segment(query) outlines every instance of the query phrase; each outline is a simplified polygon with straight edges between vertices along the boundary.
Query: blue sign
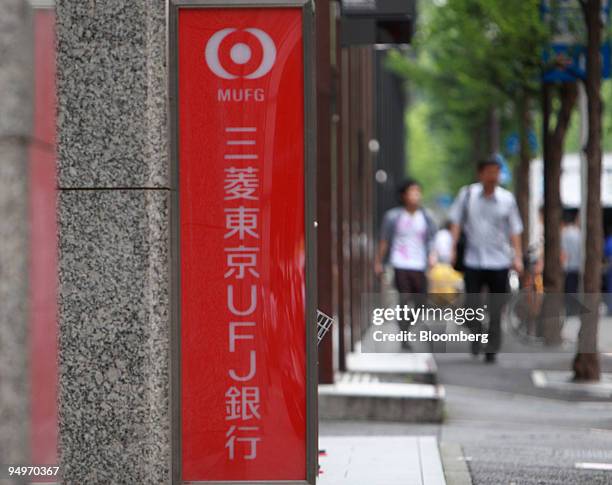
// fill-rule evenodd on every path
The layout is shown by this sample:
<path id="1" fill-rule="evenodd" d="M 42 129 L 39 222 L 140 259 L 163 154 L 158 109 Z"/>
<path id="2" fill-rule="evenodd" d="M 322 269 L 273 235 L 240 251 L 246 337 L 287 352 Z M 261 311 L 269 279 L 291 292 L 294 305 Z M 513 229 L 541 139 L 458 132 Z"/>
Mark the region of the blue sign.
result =
<path id="1" fill-rule="evenodd" d="M 540 11 L 543 21 L 550 25 L 552 36 L 551 44 L 544 51 L 542 57 L 544 65 L 543 82 L 572 82 L 586 78 L 586 26 L 579 0 L 542 0 Z M 606 38 L 604 28 L 604 39 L 601 46 L 602 70 L 602 78 L 606 79 L 610 78 L 612 69 L 611 62 L 611 46 L 610 37 Z M 610 16 L 610 0 L 602 0 L 602 9 L 601 13 L 602 21 L 607 27 Z"/>
<path id="2" fill-rule="evenodd" d="M 586 46 L 572 46 L 561 44 L 552 44 L 549 49 L 545 50 L 543 54 L 544 69 L 543 82 L 572 82 L 577 80 L 586 78 Z M 601 45 L 602 69 L 602 79 L 610 79 L 612 69 L 611 62 L 611 44 L 609 40 Z"/>
<path id="3" fill-rule="evenodd" d="M 513 133 L 507 137 L 505 141 L 506 154 L 509 156 L 513 156 L 518 154 L 520 150 L 520 139 L 518 134 Z"/>
<path id="4" fill-rule="evenodd" d="M 514 132 L 509 135 L 505 140 L 505 151 L 508 156 L 511 157 L 519 154 L 520 150 L 520 138 L 518 134 Z M 528 140 L 530 151 L 534 154 L 538 149 L 538 142 L 536 133 L 532 129 L 528 133 Z"/>

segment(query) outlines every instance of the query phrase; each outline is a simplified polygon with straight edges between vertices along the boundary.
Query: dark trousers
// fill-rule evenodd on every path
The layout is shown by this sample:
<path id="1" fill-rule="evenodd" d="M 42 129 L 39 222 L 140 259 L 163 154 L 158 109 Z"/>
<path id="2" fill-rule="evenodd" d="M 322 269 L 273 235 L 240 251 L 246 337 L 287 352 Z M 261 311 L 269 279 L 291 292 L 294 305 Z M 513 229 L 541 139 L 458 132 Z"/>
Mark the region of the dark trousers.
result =
<path id="1" fill-rule="evenodd" d="M 565 275 L 564 290 L 565 295 L 578 293 L 579 283 L 579 279 L 580 275 L 578 271 L 566 271 Z M 565 301 L 566 316 L 579 315 L 579 307 L 578 303 L 575 298 L 566 296 Z"/>
<path id="2" fill-rule="evenodd" d="M 486 301 L 489 317 L 488 342 L 485 352 L 494 353 L 498 352 L 501 346 L 501 316 L 505 299 L 504 294 L 508 292 L 508 269 L 494 270 L 487 270 L 466 268 L 464 274 L 466 297 L 466 306 L 476 308 L 480 306 L 480 292 L 486 287 L 489 294 Z M 474 333 L 482 333 L 482 322 L 474 320 L 467 324 L 469 329 Z"/>
<path id="3" fill-rule="evenodd" d="M 606 293 L 604 296 L 605 301 L 607 305 L 608 311 L 608 315 L 612 315 L 612 258 L 610 258 L 608 262 L 608 268 L 605 274 L 605 283 Z"/>
<path id="4" fill-rule="evenodd" d="M 579 279 L 579 271 L 568 271 L 565 273 L 565 277 L 564 292 L 567 293 L 578 293 Z"/>
<path id="5" fill-rule="evenodd" d="M 423 298 L 419 299 L 418 295 L 423 295 L 427 293 L 427 279 L 424 271 L 408 270 L 395 268 L 395 284 L 399 294 L 399 301 L 402 306 L 410 303 L 414 303 L 418 300 L 423 300 Z M 408 330 L 410 327 L 410 323 L 403 320 L 399 322 L 401 330 Z"/>

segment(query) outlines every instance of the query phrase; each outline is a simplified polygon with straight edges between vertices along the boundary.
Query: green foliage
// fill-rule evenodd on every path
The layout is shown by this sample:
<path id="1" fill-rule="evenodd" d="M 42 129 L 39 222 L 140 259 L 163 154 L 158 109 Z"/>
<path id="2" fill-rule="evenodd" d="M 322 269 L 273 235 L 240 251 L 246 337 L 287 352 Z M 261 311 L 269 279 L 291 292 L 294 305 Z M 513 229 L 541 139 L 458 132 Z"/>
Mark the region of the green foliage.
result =
<path id="1" fill-rule="evenodd" d="M 437 194 L 445 193 L 449 191 L 448 181 L 445 172 L 446 153 L 442 144 L 433 142 L 436 138 L 428 123 L 431 108 L 430 104 L 420 101 L 412 106 L 407 112 L 406 121 L 407 128 L 410 135 L 408 139 L 408 151 L 410 156 L 409 175 L 421 183 L 424 189 L 425 202 L 432 202 L 431 198 Z"/>
<path id="2" fill-rule="evenodd" d="M 408 56 L 394 51 L 389 57 L 389 67 L 409 81 L 410 89 L 417 104 L 410 109 L 419 108 L 420 112 L 408 117 L 409 159 L 415 171 L 423 171 L 423 153 L 435 146 L 436 171 L 443 173 L 444 180 L 426 188 L 426 195 L 432 198 L 443 190 L 455 191 L 458 187 L 472 178 L 476 159 L 488 150 L 488 122 L 491 111 L 495 108 L 501 117 L 502 133 L 516 130 L 516 101 L 523 95 L 533 96 L 538 92 L 541 64 L 541 48 L 549 37 L 539 17 L 539 0 L 522 0 L 518 2 L 501 2 L 497 0 L 448 0 L 444 2 L 420 1 L 420 19 L 412 52 Z M 417 128 L 417 120 L 425 126 Z"/>
<path id="3" fill-rule="evenodd" d="M 388 68 L 406 79 L 412 102 L 407 114 L 407 144 L 409 172 L 423 182 L 425 196 L 430 202 L 443 193 L 454 194 L 459 187 L 473 179 L 476 160 L 489 152 L 489 124 L 491 110 L 496 110 L 500 118 L 500 140 L 503 153 L 505 137 L 518 133 L 518 104 L 523 97 L 529 98 L 533 125 L 541 147 L 540 85 L 543 49 L 549 44 L 550 33 L 540 18 L 540 0 L 501 1 L 497 0 L 421 0 L 419 4 L 419 21 L 412 49 L 407 52 L 392 51 L 388 57 Z M 602 96 L 604 103 L 603 128 L 603 151 L 612 151 L 612 80 L 602 84 Z M 565 145 L 566 152 L 580 151 L 580 121 L 577 109 L 573 114 Z M 511 167 L 518 161 L 516 156 L 509 160 Z M 609 37 L 610 27 L 604 36 Z"/>
<path id="4" fill-rule="evenodd" d="M 603 126 L 602 130 L 603 148 L 604 152 L 612 152 L 612 81 L 609 80 L 602 83 L 602 96 L 604 105 L 603 116 Z"/>

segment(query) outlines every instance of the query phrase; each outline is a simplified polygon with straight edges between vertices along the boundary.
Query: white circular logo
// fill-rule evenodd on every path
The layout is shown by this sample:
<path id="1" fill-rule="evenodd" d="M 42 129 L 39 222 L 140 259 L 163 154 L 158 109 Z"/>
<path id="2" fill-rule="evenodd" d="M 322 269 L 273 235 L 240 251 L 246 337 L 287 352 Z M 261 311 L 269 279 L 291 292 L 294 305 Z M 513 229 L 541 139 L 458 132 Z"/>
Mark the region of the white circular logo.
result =
<path id="1" fill-rule="evenodd" d="M 254 28 L 248 28 L 243 31 L 250 33 L 260 44 L 262 53 L 259 65 L 254 67 L 249 74 L 243 76 L 248 79 L 257 79 L 266 75 L 272 68 L 275 62 L 277 51 L 273 40 L 267 33 L 260 29 Z M 239 30 L 234 28 L 227 28 L 218 31 L 210 38 L 206 45 L 205 52 L 205 57 L 207 64 L 213 73 L 219 77 L 225 79 L 236 79 L 240 76 L 231 73 L 223 65 L 220 58 L 220 51 L 223 41 L 231 34 Z M 223 46 L 223 49 L 229 49 L 229 60 L 238 67 L 244 67 L 252 60 L 254 55 L 253 50 L 246 42 L 236 42 L 229 46 Z"/>

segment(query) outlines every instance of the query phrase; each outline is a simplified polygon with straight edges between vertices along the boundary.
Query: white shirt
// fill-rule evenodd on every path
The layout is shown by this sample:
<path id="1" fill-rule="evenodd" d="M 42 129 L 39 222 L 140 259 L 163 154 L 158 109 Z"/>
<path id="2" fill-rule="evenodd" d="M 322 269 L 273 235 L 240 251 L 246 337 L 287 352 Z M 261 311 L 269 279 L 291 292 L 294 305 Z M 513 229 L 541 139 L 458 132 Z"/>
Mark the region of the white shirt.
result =
<path id="1" fill-rule="evenodd" d="M 427 223 L 422 211 L 419 210 L 411 214 L 407 211 L 403 211 L 396 224 L 390 256 L 390 263 L 394 268 L 421 271 L 425 271 L 427 266 L 427 254 L 426 243 Z"/>
<path id="2" fill-rule="evenodd" d="M 449 230 L 445 229 L 440 229 L 436 234 L 434 241 L 434 249 L 437 255 L 437 258 L 440 263 L 444 263 L 449 264 L 451 260 L 452 249 L 453 243 L 452 236 Z"/>
<path id="3" fill-rule="evenodd" d="M 473 269 L 489 269 L 493 270 L 509 268 L 512 263 L 513 251 L 511 245 L 511 236 L 522 234 L 523 226 L 513 194 L 502 187 L 496 187 L 492 195 L 486 197 L 481 183 L 476 183 L 462 189 L 456 199 L 450 211 L 450 220 L 456 224 L 462 224 L 466 237 L 466 245 L 464 259 L 465 267 Z M 467 207 L 467 214 L 463 215 L 468 189 L 469 195 Z"/>
<path id="4" fill-rule="evenodd" d="M 563 265 L 564 271 L 580 271 L 582 260 L 582 241 L 580 229 L 574 225 L 570 225 L 563 228 L 561 234 L 561 248 L 564 253 L 566 258 Z"/>

